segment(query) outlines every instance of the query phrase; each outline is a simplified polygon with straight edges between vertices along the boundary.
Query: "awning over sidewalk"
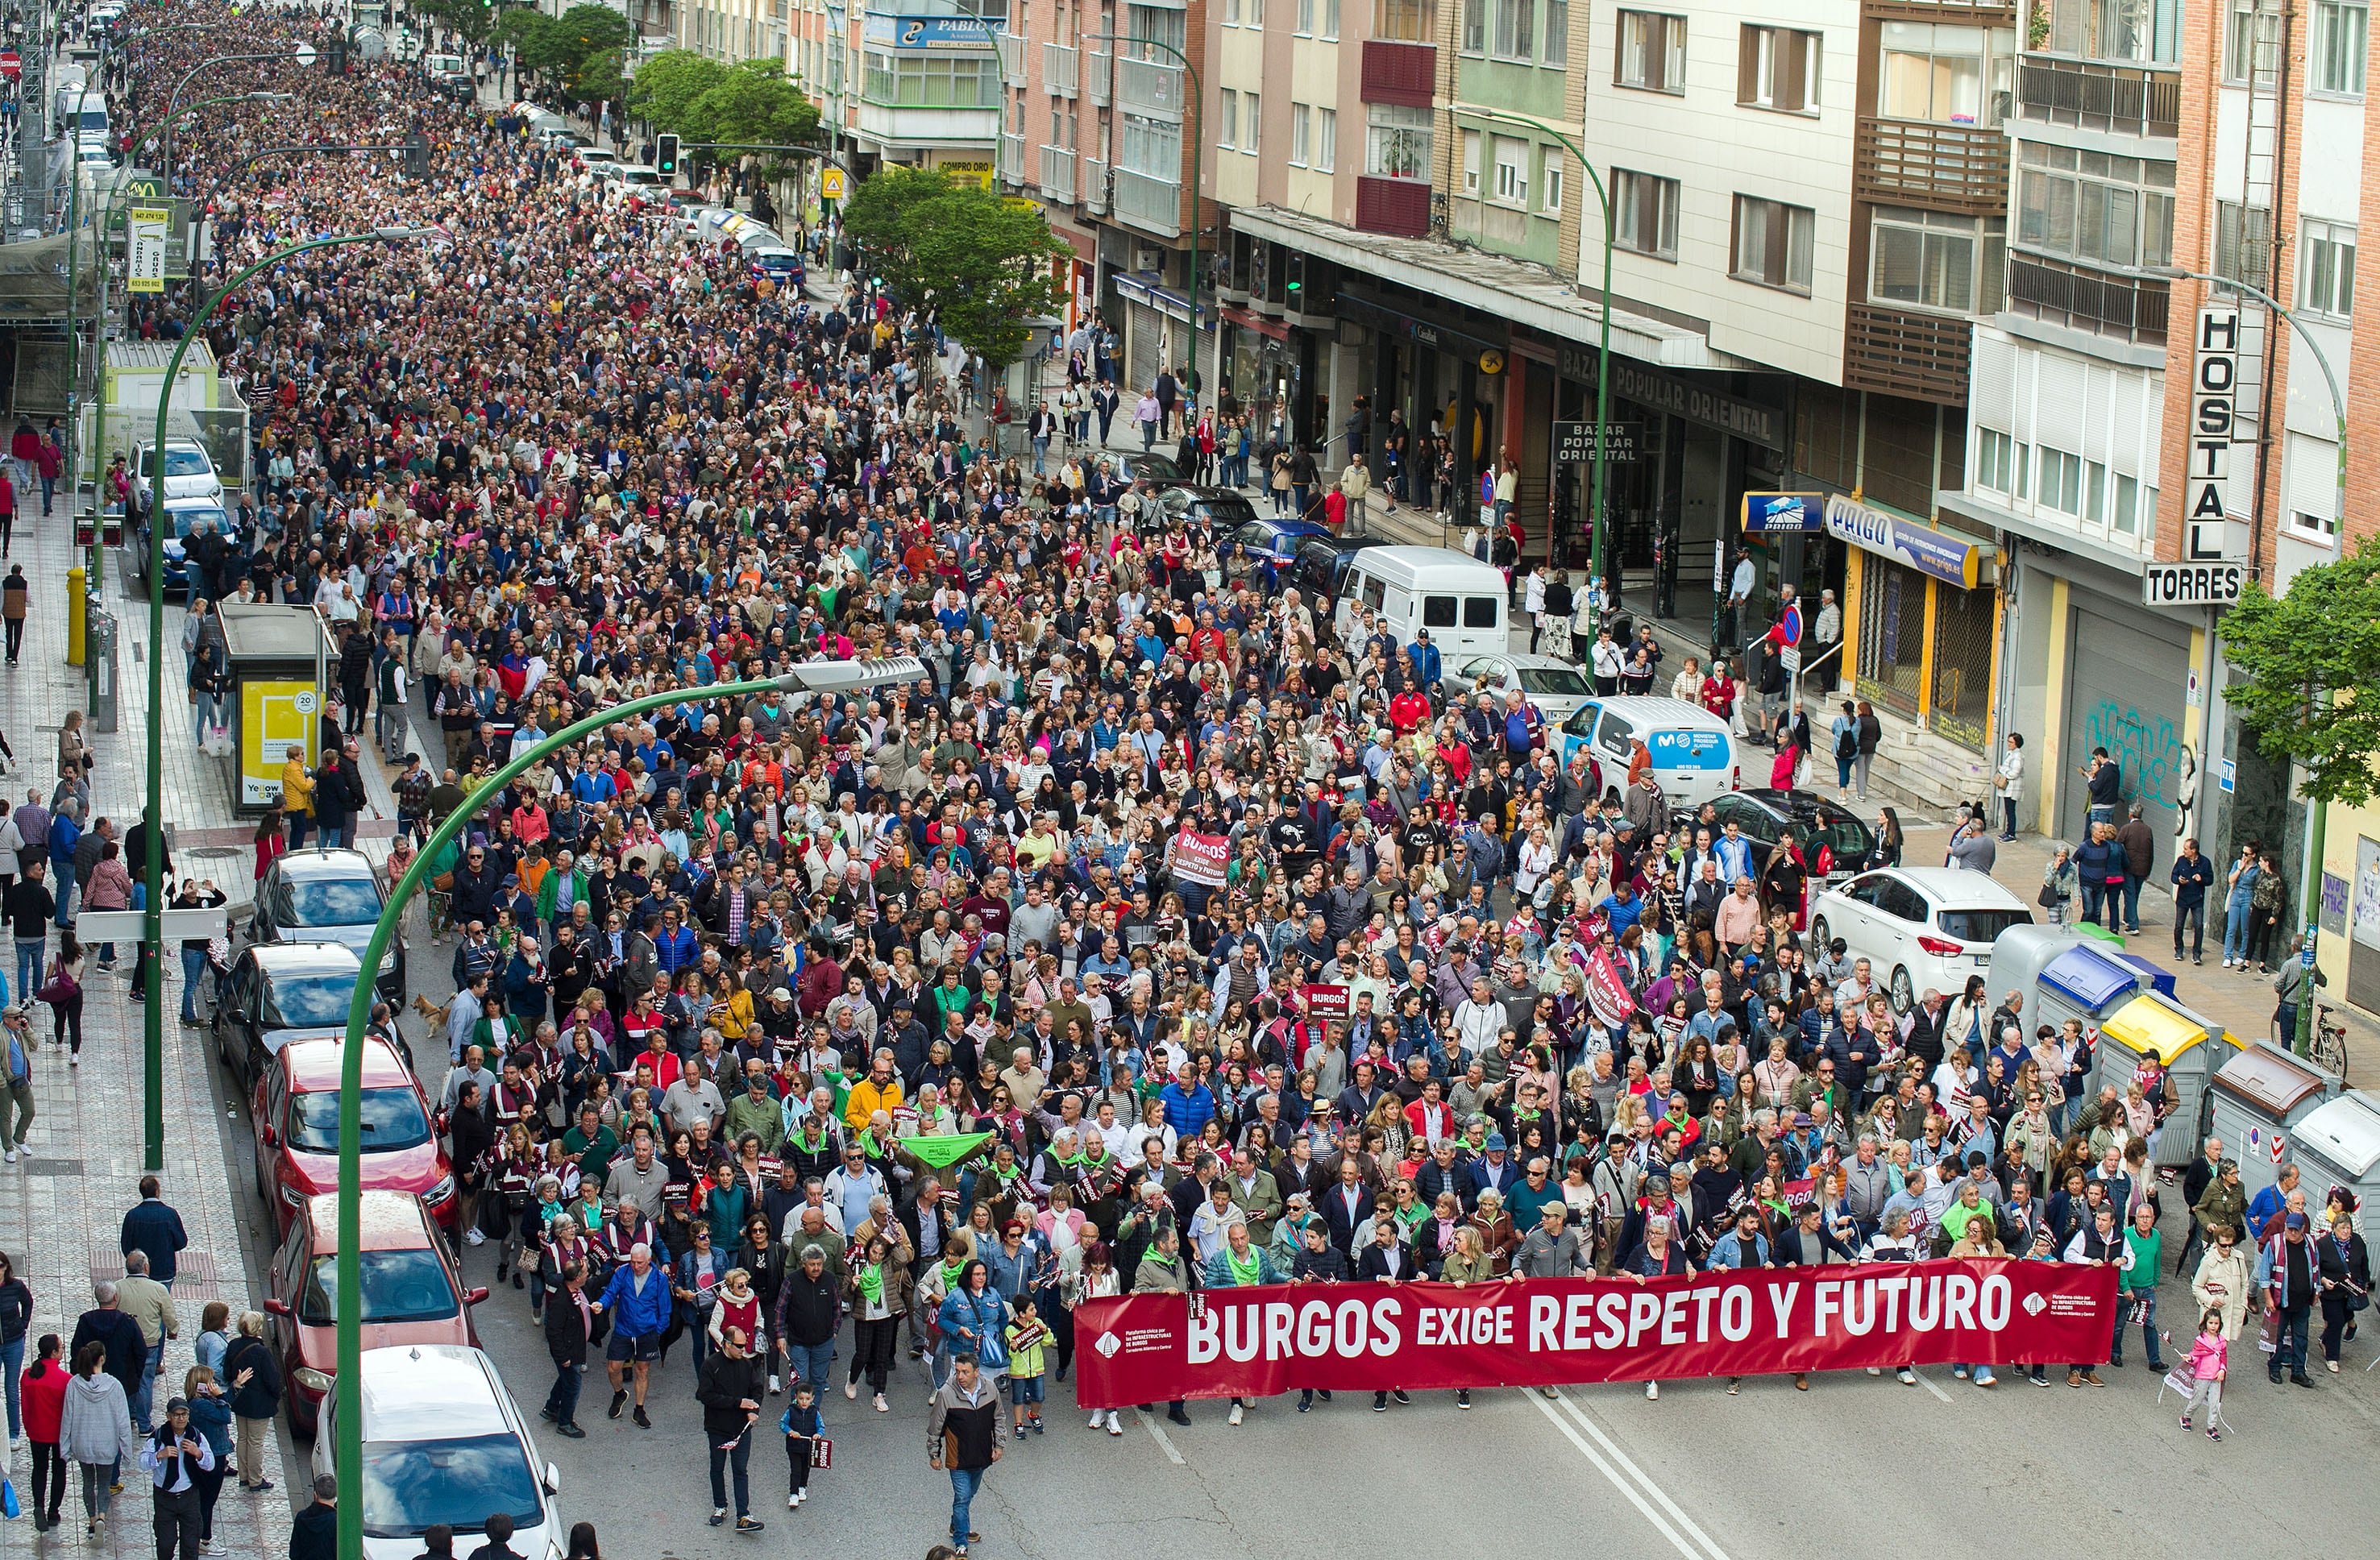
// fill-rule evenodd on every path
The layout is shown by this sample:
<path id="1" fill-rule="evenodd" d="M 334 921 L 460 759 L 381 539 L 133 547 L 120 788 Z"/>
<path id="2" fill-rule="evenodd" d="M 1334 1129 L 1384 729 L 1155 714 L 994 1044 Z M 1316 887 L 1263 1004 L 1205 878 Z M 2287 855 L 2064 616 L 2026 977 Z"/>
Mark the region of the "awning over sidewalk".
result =
<path id="1" fill-rule="evenodd" d="M 1507 320 L 1558 338 L 1592 345 L 1598 341 L 1603 321 L 1600 306 L 1537 264 L 1424 238 L 1397 237 L 1367 233 L 1277 207 L 1233 208 L 1230 219 L 1232 228 L 1326 259 L 1346 270 L 1396 283 Z M 1706 334 L 1667 320 L 1615 308 L 1610 318 L 1613 353 L 1672 368 L 1760 370 L 1763 366 L 1711 347 Z"/>

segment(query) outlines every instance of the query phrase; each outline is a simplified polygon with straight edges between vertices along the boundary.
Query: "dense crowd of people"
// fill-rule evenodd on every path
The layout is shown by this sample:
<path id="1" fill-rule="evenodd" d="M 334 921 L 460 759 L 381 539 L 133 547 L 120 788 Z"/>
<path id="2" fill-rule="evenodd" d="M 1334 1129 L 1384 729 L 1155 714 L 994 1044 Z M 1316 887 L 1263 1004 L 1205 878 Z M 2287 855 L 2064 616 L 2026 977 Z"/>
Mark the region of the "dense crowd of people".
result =
<path id="1" fill-rule="evenodd" d="M 557 1365 L 543 1417 L 577 1437 L 581 1377 L 601 1372 L 605 1414 L 646 1427 L 651 1393 L 694 1391 L 710 1447 L 714 1522 L 754 1530 L 747 1458 L 764 1422 L 783 1433 L 798 1507 L 827 1397 L 887 1401 L 905 1360 L 931 1397 L 930 1458 L 953 1478 L 953 1546 L 965 1553 L 975 1486 L 1070 1374 L 1080 1304 L 1121 1293 L 1330 1278 L 1551 1276 L 1957 1255 L 2109 1263 L 2153 1308 L 2159 1221 L 2185 1223 L 2300 1321 L 2274 1358 L 2303 1373 L 2305 1306 L 2369 1288 L 2361 1238 L 2220 1215 L 2221 1155 L 2204 1156 L 2182 1210 L 2150 1157 L 2174 1097 L 2155 1074 L 2095 1092 L 2090 1035 L 2027 1023 L 2020 998 L 1974 982 L 1898 1010 L 1866 961 L 1806 935 L 1813 879 L 1847 866 L 1791 834 L 1762 851 L 1712 814 L 1673 813 L 1641 747 L 1624 770 L 1572 756 L 1523 698 L 1449 698 L 1427 635 L 1404 643 L 1362 611 L 1341 640 L 1323 603 L 1231 585 L 1228 538 L 1166 523 L 1078 460 L 1041 476 L 973 441 L 927 318 L 859 286 L 815 302 L 686 241 L 664 208 L 609 197 L 572 155 L 498 114 L 412 92 L 394 67 L 291 82 L 301 102 L 217 107 L 176 140 L 176 187 L 210 206 L 219 273 L 297 239 L 406 224 L 430 240 L 294 256 L 199 324 L 256 414 L 258 490 L 237 495 L 236 536 L 194 543 L 188 669 L 200 692 L 221 642 L 209 600 L 282 601 L 318 610 L 347 646 L 322 755 L 295 754 L 258 860 L 307 835 L 354 841 L 366 713 L 400 755 L 421 692 L 443 746 L 390 765 L 400 825 L 391 876 L 458 809 L 471 826 L 430 870 L 454 983 L 423 1080 L 443 1109 L 473 1246 L 534 1312 Z M 238 163 L 296 115 L 322 140 L 431 139 L 426 184 L 379 162 Z M 708 689 L 818 660 L 899 656 L 925 671 L 854 695 L 719 696 Z M 682 696 L 493 783 L 516 754 L 596 710 L 655 691 Z M 133 100 L 208 44 L 158 38 L 134 54 Z M 2239 1336 L 2250 1284 L 2198 1295 L 2220 1338 Z M 187 291 L 135 310 L 142 334 L 188 329 Z M 239 25 L 292 42 L 311 21 L 270 12 Z M 225 20 L 212 0 L 139 15 Z M 1897 861 L 1900 835 L 1887 813 L 1873 862 Z M 1184 849 L 1223 840 L 1220 872 Z"/>

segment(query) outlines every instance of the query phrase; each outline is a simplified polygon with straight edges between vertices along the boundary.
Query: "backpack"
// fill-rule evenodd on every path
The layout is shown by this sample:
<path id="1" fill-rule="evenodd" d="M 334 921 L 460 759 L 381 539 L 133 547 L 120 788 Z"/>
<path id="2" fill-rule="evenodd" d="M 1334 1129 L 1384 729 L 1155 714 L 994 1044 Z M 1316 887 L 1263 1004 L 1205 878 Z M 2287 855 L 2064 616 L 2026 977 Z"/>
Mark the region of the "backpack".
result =
<path id="1" fill-rule="evenodd" d="M 1859 741 L 1856 726 L 1847 725 L 1838 731 L 1834 754 L 1839 759 L 1849 760 L 1856 758 L 1859 749 Z"/>

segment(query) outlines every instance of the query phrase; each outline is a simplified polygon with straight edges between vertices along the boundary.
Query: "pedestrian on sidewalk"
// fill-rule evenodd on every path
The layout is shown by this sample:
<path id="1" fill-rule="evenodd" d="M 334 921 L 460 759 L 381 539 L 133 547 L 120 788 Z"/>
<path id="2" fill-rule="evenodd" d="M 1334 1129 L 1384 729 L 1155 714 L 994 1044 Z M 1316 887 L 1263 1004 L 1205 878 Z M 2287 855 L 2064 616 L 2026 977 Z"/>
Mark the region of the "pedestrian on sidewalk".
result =
<path id="1" fill-rule="evenodd" d="M 2022 791 L 2024 739 L 2021 733 L 2010 732 L 2006 738 L 2004 756 L 1994 777 L 1994 784 L 1998 795 L 2002 816 L 2002 828 L 1999 838 L 2002 842 L 2011 842 L 2017 838 L 2016 825 Z"/>
<path id="2" fill-rule="evenodd" d="M 285 1386 L 276 1353 L 265 1337 L 264 1313 L 249 1310 L 239 1316 L 237 1336 L 225 1350 L 221 1372 L 229 1386 L 229 1404 L 235 1418 L 237 1433 L 236 1461 L 242 1490 L 266 1493 L 274 1488 L 265 1465 L 266 1452 L 273 1443 L 273 1420 L 282 1398 Z"/>
<path id="3" fill-rule="evenodd" d="M 78 1465 L 87 1521 L 86 1538 L 96 1538 L 105 1521 L 122 1463 L 139 1455 L 140 1444 L 128 1414 L 122 1380 L 102 1369 L 110 1355 L 106 1344 L 91 1340 L 75 1350 L 75 1377 L 67 1384 L 60 1421 L 58 1446 L 63 1458 Z"/>
<path id="4" fill-rule="evenodd" d="M 69 1374 L 62 1357 L 63 1342 L 55 1332 L 37 1340 L 34 1363 L 26 1370 L 20 1382 L 12 1370 L 8 1381 L 10 1404 L 17 1405 L 21 1391 L 23 1420 L 21 1430 L 30 1444 L 32 1507 L 36 1534 L 56 1526 L 67 1492 L 67 1460 L 60 1447 L 61 1421 Z M 6 1294 L 6 1285 L 0 1282 L 0 1294 Z"/>
<path id="5" fill-rule="evenodd" d="M 2120 924 L 2121 897 L 2126 873 L 2125 855 L 2115 840 L 2113 825 L 2095 818 L 2084 840 L 2073 853 L 2082 903 L 2082 919 L 2095 925 Z M 2112 896 L 2115 902 L 2110 910 L 2108 902 Z"/>
<path id="6" fill-rule="evenodd" d="M 21 564 L 13 564 L 6 578 L 0 581 L 0 623 L 5 623 L 6 664 L 18 665 L 30 604 L 30 583 Z"/>
<path id="7" fill-rule="evenodd" d="M 1854 765 L 1854 780 L 1859 799 L 1867 800 L 1870 774 L 1882 735 L 1881 725 L 1869 700 L 1863 698 L 1857 701 L 1857 717 L 1859 732 L 1859 750 Z"/>
<path id="8" fill-rule="evenodd" d="M 1164 410 L 1151 390 L 1143 393 L 1136 404 L 1135 417 L 1140 434 L 1144 453 L 1151 453 Z"/>
<path id="9" fill-rule="evenodd" d="M 1098 418 L 1099 430 L 1098 441 L 1103 447 L 1109 442 L 1112 420 L 1119 405 L 1119 398 L 1112 382 L 1103 376 L 1090 396 L 1090 405 Z"/>
<path id="10" fill-rule="evenodd" d="M 149 1258 L 145 1252 L 136 1249 L 125 1254 L 126 1277 L 116 1285 L 117 1304 L 140 1328 L 144 1352 L 137 1379 L 130 1386 L 130 1409 L 137 1427 L 146 1435 L 153 1429 L 153 1392 L 167 1342 L 178 1336 L 178 1314 L 167 1288 L 150 1275 Z"/>
<path id="11" fill-rule="evenodd" d="M 2183 933 L 2186 925 L 2191 931 L 2190 955 L 2194 965 L 2203 965 L 2203 948 L 2205 926 L 2205 896 L 2215 877 L 2211 861 L 2201 853 L 2195 836 L 2184 839 L 2181 849 L 2168 872 L 2175 896 L 2174 956 L 2177 962 L 2183 957 Z"/>
<path id="12" fill-rule="evenodd" d="M 36 1112 L 30 1058 L 38 1044 L 25 1007 L 13 1004 L 0 1010 L 0 1160 L 13 1165 L 23 1153 Z M 21 1361 L 24 1318 L 9 1316 L 5 1300 L 6 1279 L 0 1279 L 0 1372 L 6 1374 L 13 1435 L 16 1397 L 14 1373 Z M 13 1320 L 15 1355 L 10 1355 L 11 1338 L 7 1329 Z M 6 1266 L 6 1256 L 0 1256 L 0 1266 Z"/>
<path id="13" fill-rule="evenodd" d="M 47 865 L 46 857 L 31 853 L 40 847 L 30 845 L 21 860 L 21 875 L 0 901 L 11 926 L 16 956 L 16 990 L 22 1003 L 29 1005 L 41 983 L 55 901 L 46 882 Z M 28 809 L 18 809 L 20 819 Z"/>
<path id="14" fill-rule="evenodd" d="M 189 1245 L 186 1228 L 178 1212 L 163 1199 L 159 1177 L 148 1174 L 138 1183 L 141 1201 L 125 1215 L 120 1230 L 120 1250 L 128 1258 L 137 1252 L 145 1257 L 151 1276 L 161 1285 L 170 1286 L 177 1275 L 177 1255 Z"/>
<path id="15" fill-rule="evenodd" d="M 178 1395 L 168 1401 L 164 1421 L 146 1438 L 139 1455 L 140 1467 L 152 1478 L 152 1524 L 159 1560 L 196 1560 L 200 1552 L 201 1514 L 200 1476 L 216 1469 L 213 1448 L 191 1425 L 190 1404 Z"/>
<path id="16" fill-rule="evenodd" d="M 796 1508 L 807 1499 L 811 1463 L 819 1442 L 824 1438 L 825 1426 L 810 1383 L 795 1383 L 788 1408 L 781 1419 L 780 1429 L 784 1436 L 789 1465 L 788 1509 Z"/>
<path id="17" fill-rule="evenodd" d="M 36 996 L 52 1006 L 54 1022 L 54 1042 L 67 1042 L 70 1032 L 69 1066 L 79 1066 L 82 1036 L 84 952 L 75 934 L 70 930 L 60 933 L 59 949 L 52 957 L 45 980 Z"/>
<path id="18" fill-rule="evenodd" d="M 183 1397 L 188 1402 L 192 1429 L 212 1450 L 214 1460 L 212 1468 L 202 1469 L 196 1481 L 200 1499 L 199 1554 L 210 1556 L 225 1555 L 228 1551 L 213 1539 L 213 1518 L 223 1485 L 228 1477 L 234 1455 L 233 1417 L 212 1367 L 201 1361 L 186 1372 Z"/>
<path id="19" fill-rule="evenodd" d="M 2257 841 L 2252 840 L 2242 843 L 2240 859 L 2228 869 L 2223 932 L 2223 969 L 2246 968 L 2251 923 L 2251 910 L 2256 879 L 2264 873 Z"/>

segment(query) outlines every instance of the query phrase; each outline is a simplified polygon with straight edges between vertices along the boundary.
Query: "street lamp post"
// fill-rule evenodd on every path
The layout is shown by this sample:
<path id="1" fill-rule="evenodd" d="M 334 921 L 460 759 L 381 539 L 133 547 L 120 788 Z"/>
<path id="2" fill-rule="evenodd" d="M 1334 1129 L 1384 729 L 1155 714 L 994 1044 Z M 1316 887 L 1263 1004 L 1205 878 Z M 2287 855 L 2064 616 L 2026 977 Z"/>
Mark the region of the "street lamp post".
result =
<path id="1" fill-rule="evenodd" d="M 1597 585 L 1590 591 L 1589 645 L 1595 641 L 1612 593 L 1606 573 L 1606 485 L 1609 430 L 1609 376 L 1612 301 L 1612 272 L 1615 228 L 1608 190 L 1594 163 L 1567 134 L 1536 118 L 1495 109 L 1466 106 L 1459 112 L 1469 116 L 1524 125 L 1553 138 L 1583 164 L 1604 214 L 1603 263 L 1597 381 L 1597 436 L 1592 460 L 1591 494 L 1591 569 Z"/>
<path id="2" fill-rule="evenodd" d="M 152 962 L 144 972 L 144 1167 L 152 1172 L 162 1170 L 164 1152 L 162 936 L 164 856 L 162 809 L 164 718 L 164 555 L 166 479 L 165 441 L 170 393 L 187 352 L 215 308 L 259 272 L 306 252 L 358 244 L 400 242 L 422 236 L 429 229 L 386 228 L 367 233 L 329 236 L 284 247 L 253 262 L 203 299 L 167 362 L 160 395 L 152 446 L 152 515 L 147 562 L 150 614 L 148 697 L 151 726 L 146 775 L 144 883 L 146 899 L 140 957 Z"/>
<path id="3" fill-rule="evenodd" d="M 480 811 L 468 803 L 443 820 L 390 889 L 383 909 L 366 946 L 345 1033 L 339 1097 L 337 1203 L 338 1250 L 335 1259 L 336 1380 L 352 1391 L 360 1379 L 360 1104 L 364 1037 L 375 998 L 377 972 L 413 895 L 418 893 L 431 865 Z M 625 719 L 673 704 L 764 694 L 794 695 L 837 692 L 908 682 L 926 675 L 924 664 L 913 656 L 877 660 L 811 663 L 772 677 L 649 694 L 592 714 L 518 752 L 474 793 L 491 797 L 552 754 Z M 333 1416 L 336 1478 L 342 1495 L 337 1509 L 340 1560 L 361 1560 L 362 1542 L 361 1412 L 345 1407 Z"/>
<path id="4" fill-rule="evenodd" d="M 2265 290 L 2249 283 L 2176 267 L 2163 267 L 2153 273 L 2170 279 L 2190 279 L 2236 290 L 2257 298 L 2295 331 L 2321 371 L 2333 401 L 2336 425 L 2335 517 L 2344 526 L 2348 480 L 2348 423 L 2340 383 L 2322 345 L 2295 313 Z M 2301 889 L 2301 903 L 2305 940 L 2302 957 L 2310 972 L 2319 934 L 2320 879 L 2325 849 L 2326 809 L 2322 803 L 2309 796 Z M 2310 988 L 2301 993 L 2296 1031 L 2290 1044 L 2300 1056 L 2311 1054 L 2315 1019 Z M 2331 691 L 2318 688 L 2311 696 L 2317 707 L 2326 703 Z"/>

